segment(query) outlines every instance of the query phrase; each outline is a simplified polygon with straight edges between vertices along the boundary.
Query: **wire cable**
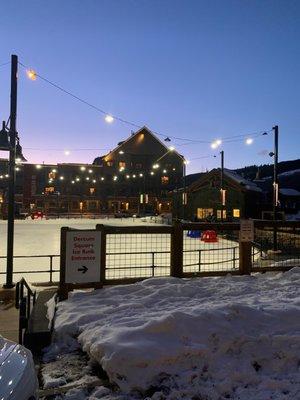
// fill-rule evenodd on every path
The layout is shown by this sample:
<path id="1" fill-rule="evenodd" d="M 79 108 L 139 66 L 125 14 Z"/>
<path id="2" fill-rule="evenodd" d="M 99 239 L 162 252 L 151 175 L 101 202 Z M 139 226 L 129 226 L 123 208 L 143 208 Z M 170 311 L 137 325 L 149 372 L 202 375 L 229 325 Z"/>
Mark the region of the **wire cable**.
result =
<path id="1" fill-rule="evenodd" d="M 36 77 L 38 77 L 45 82 L 52 86 L 58 90 L 93 109 L 99 112 L 103 115 L 110 116 L 118 121 L 136 128 L 141 129 L 143 126 L 136 123 L 112 114 L 93 104 L 69 91 L 65 89 L 61 86 L 53 82 L 39 74 L 34 71 Z M 209 140 L 202 140 L 185 138 L 168 135 L 155 131 L 150 130 L 155 134 L 162 137 L 169 138 L 176 140 L 184 141 L 192 143 L 196 143 L 209 144 L 213 141 Z M 242 138 L 248 137 L 252 137 L 256 135 L 259 136 L 266 131 L 256 132 L 251 134 L 237 135 L 230 136 L 223 138 L 219 138 L 223 141 L 227 141 L 227 139 Z M 17 62 L 24 68 L 28 70 L 30 68 L 21 62 Z"/>

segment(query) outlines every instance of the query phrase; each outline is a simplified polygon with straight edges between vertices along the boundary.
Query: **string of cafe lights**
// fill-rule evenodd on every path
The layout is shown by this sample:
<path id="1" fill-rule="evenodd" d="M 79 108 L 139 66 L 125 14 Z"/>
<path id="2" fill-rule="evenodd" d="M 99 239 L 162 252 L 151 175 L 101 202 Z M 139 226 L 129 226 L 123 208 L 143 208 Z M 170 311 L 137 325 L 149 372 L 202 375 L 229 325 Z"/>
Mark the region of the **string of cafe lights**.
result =
<path id="1" fill-rule="evenodd" d="M 104 118 L 107 123 L 113 123 L 115 120 L 139 129 L 143 127 L 136 123 L 118 116 L 114 115 L 76 95 L 68 90 L 39 74 L 34 70 L 19 61 L 19 65 L 21 65 L 25 69 L 28 78 L 34 81 L 38 78 L 60 91 L 69 96 L 95 110 L 104 115 Z M 236 135 L 228 136 L 223 138 L 211 140 L 203 140 L 186 138 L 163 134 L 159 132 L 153 131 L 153 133 L 157 135 L 165 138 L 164 141 L 171 141 L 171 139 L 187 142 L 185 143 L 177 144 L 177 146 L 199 143 L 204 144 L 210 144 L 213 150 L 217 148 L 223 143 L 228 143 L 232 142 L 245 141 L 245 144 L 249 145 L 253 143 L 254 138 L 255 138 L 270 132 L 271 131 L 261 131 L 248 134 Z M 85 149 L 78 149 L 75 151 L 85 151 Z M 95 148 L 90 150 L 100 150 Z M 63 152 L 63 149 L 58 150 Z"/>

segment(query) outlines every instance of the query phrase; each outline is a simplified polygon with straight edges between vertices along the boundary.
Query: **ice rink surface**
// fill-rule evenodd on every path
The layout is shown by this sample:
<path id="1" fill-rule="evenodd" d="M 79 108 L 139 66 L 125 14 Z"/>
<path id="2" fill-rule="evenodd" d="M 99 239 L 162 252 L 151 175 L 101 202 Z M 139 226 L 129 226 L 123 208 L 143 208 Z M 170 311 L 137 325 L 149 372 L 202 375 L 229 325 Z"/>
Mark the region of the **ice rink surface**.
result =
<path id="1" fill-rule="evenodd" d="M 128 234 L 126 235 L 107 235 L 107 278 L 135 277 L 142 276 L 168 276 L 170 268 L 170 234 L 148 234 L 144 235 L 138 234 Z M 42 220 L 15 220 L 14 256 L 47 256 L 60 254 L 60 229 L 64 226 L 81 229 L 93 229 L 98 224 L 107 224 L 117 226 L 147 225 L 152 226 L 158 225 L 144 220 L 131 218 L 123 219 L 109 218 L 111 219 L 64 219 Z M 199 262 L 201 262 L 201 271 L 220 270 L 231 270 L 238 267 L 238 246 L 237 242 L 218 237 L 218 243 L 204 243 L 197 239 L 187 237 L 185 231 L 184 240 L 184 272 L 199 272 Z M 14 271 L 24 271 L 49 270 L 50 257 L 41 257 L 39 258 L 16 258 L 14 264 Z M 14 281 L 18 280 L 24 275 L 29 282 L 49 282 L 49 272 L 36 274 L 15 274 Z M 7 221 L 0 221 L 0 256 L 5 257 L 6 251 Z M 0 271 L 4 272 L 6 268 L 6 259 L 0 258 Z M 59 257 L 53 257 L 53 269 L 59 269 Z M 53 279 L 58 281 L 58 273 L 54 273 Z M 0 283 L 4 282 L 4 275 L 0 275 Z M 154 264 L 155 268 L 150 267 Z"/>

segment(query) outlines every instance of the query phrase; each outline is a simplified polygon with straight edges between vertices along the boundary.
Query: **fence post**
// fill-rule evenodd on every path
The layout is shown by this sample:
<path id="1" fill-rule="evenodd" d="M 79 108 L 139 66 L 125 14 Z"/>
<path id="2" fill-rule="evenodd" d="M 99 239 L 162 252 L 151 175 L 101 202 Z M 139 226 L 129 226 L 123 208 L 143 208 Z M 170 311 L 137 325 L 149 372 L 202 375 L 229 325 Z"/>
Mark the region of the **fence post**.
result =
<path id="1" fill-rule="evenodd" d="M 252 255 L 251 251 L 252 247 L 252 243 L 250 242 L 241 242 L 240 240 L 239 247 L 239 270 L 242 275 L 249 275 L 251 274 L 252 260 Z"/>
<path id="2" fill-rule="evenodd" d="M 183 230 L 182 225 L 178 222 L 176 221 L 173 226 L 173 230 L 171 236 L 171 266 L 170 275 L 174 277 L 182 277 L 183 275 Z"/>
<path id="3" fill-rule="evenodd" d="M 106 277 L 106 233 L 105 226 L 102 224 L 97 224 L 96 226 L 96 230 L 101 232 L 101 241 L 100 252 L 101 250 L 100 259 L 100 283 L 103 285 L 105 283 Z"/>
<path id="4" fill-rule="evenodd" d="M 51 283 L 52 285 L 53 281 L 53 257 L 54 256 L 50 255 L 50 278 L 49 283 Z"/>

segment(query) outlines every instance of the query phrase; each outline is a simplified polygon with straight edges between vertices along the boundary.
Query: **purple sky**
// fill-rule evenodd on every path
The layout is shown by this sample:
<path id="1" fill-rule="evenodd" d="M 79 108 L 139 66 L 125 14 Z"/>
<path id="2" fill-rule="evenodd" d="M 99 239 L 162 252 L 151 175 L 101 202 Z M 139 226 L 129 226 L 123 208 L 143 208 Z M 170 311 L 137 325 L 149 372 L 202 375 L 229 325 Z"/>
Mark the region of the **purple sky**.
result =
<path id="1" fill-rule="evenodd" d="M 300 2 L 296 0 L 223 1 L 131 0 L 56 0 L 22 1 L 10 0 L 1 4 L 0 45 L 0 65 L 9 60 L 12 53 L 17 54 L 20 61 L 34 69 L 41 75 L 106 111 L 166 135 L 208 141 L 219 138 L 269 130 L 278 123 L 280 132 L 280 160 L 299 158 L 300 92 L 299 76 L 300 66 Z M 130 135 L 131 127 L 118 121 L 108 125 L 100 113 L 58 91 L 41 80 L 31 81 L 27 79 L 24 70 L 19 68 L 18 127 L 25 155 L 31 163 L 88 162 L 112 148 L 121 140 Z M 252 146 L 245 146 L 242 141 L 224 144 L 226 167 L 233 168 L 254 163 L 260 164 L 273 161 L 265 154 L 272 149 L 272 134 L 257 138 Z M 206 144 L 172 140 L 178 151 L 191 161 L 187 172 L 196 172 L 219 165 L 219 158 L 196 158 L 219 154 Z M 2 119 L 7 119 L 9 114 L 10 71 L 8 65 L 0 67 L 0 111 Z M 63 150 L 72 150 L 68 157 Z"/>

